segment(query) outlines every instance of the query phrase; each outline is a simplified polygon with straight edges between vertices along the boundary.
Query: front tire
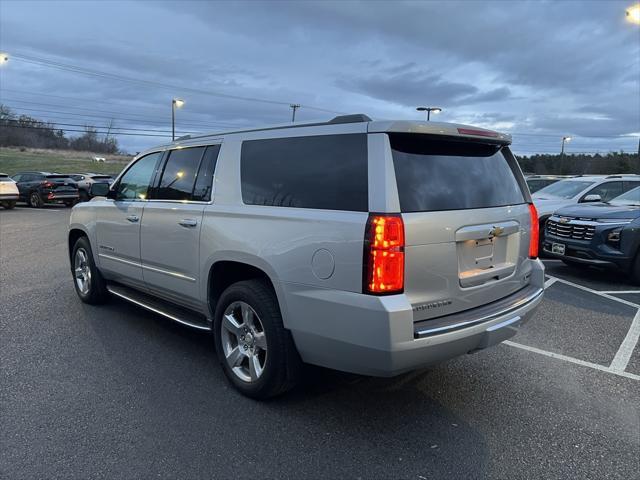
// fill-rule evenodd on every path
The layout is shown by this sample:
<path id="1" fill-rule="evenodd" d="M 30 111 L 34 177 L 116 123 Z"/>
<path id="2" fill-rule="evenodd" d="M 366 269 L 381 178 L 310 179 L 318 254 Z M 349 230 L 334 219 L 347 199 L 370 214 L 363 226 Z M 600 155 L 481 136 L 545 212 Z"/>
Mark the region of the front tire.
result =
<path id="1" fill-rule="evenodd" d="M 2 202 L 2 206 L 6 209 L 10 210 L 15 208 L 16 202 L 15 200 L 12 200 L 8 201 Z"/>
<path id="2" fill-rule="evenodd" d="M 89 304 L 97 304 L 104 303 L 108 297 L 108 293 L 105 282 L 95 264 L 90 244 L 87 237 L 80 237 L 76 242 L 73 248 L 71 257 L 72 267 L 72 273 L 76 292 L 82 301 Z"/>
<path id="3" fill-rule="evenodd" d="M 264 280 L 249 280 L 234 283 L 223 292 L 217 304 L 214 320 L 214 341 L 218 357 L 227 378 L 242 394 L 255 399 L 264 399 L 279 395 L 293 388 L 299 379 L 302 364 L 289 331 L 284 328 L 276 296 L 271 287 Z"/>
<path id="4" fill-rule="evenodd" d="M 630 276 L 632 280 L 636 285 L 640 285 L 640 249 L 637 254 L 634 262 L 631 268 L 630 275 Z"/>
<path id="5" fill-rule="evenodd" d="M 80 190 L 79 193 L 79 202 L 86 202 L 90 200 L 89 194 L 84 190 Z"/>

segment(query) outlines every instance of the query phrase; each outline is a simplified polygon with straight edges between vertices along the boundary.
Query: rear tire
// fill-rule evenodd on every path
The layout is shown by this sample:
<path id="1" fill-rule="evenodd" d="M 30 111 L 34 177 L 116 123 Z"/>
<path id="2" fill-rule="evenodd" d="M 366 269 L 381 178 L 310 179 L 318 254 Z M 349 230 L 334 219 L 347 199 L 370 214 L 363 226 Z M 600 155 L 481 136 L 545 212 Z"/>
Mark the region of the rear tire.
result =
<path id="1" fill-rule="evenodd" d="M 64 205 L 69 208 L 74 206 L 76 203 L 76 201 L 74 200 L 67 200 L 69 201 L 64 201 Z"/>
<path id="2" fill-rule="evenodd" d="M 279 395 L 293 388 L 299 380 L 302 367 L 302 363 L 292 339 L 290 332 L 284 328 L 276 296 L 266 281 L 258 279 L 238 282 L 228 287 L 222 294 L 217 304 L 214 319 L 214 341 L 218 357 L 226 377 L 239 392 L 246 396 L 257 399 L 264 399 Z"/>
<path id="3" fill-rule="evenodd" d="M 6 209 L 10 210 L 15 208 L 16 202 L 15 200 L 10 200 L 12 201 L 8 201 L 2 202 L 2 206 Z"/>
<path id="4" fill-rule="evenodd" d="M 42 207 L 44 203 L 39 193 L 35 191 L 29 195 L 28 202 L 27 202 L 30 207 L 35 208 L 40 208 Z"/>
<path id="5" fill-rule="evenodd" d="M 105 302 L 108 297 L 108 292 L 104 279 L 95 264 L 90 244 L 88 238 L 83 236 L 78 239 L 73 248 L 71 258 L 71 267 L 75 290 L 82 301 L 89 304 L 100 304 Z"/>

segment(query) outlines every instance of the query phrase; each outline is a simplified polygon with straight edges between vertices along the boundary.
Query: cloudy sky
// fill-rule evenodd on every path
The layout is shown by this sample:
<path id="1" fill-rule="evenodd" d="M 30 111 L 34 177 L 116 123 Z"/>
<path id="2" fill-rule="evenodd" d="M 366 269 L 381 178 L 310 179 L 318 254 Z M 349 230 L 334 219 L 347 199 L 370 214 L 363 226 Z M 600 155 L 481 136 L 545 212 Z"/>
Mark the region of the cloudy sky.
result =
<path id="1" fill-rule="evenodd" d="M 302 105 L 296 116 L 298 120 L 328 119 L 338 113 L 366 113 L 374 118 L 423 119 L 414 108 L 419 105 L 437 105 L 444 109 L 436 120 L 473 124 L 513 133 L 516 153 L 558 152 L 562 135 L 575 137 L 567 149 L 576 152 L 637 151 L 640 132 L 640 27 L 625 21 L 625 10 L 633 1 L 532 2 L 516 1 L 448 1 L 386 2 L 382 1 L 218 2 L 20 1 L 2 0 L 0 4 L 0 51 L 9 53 L 9 61 L 0 68 L 0 102 L 19 112 L 54 121 L 71 131 L 89 123 L 102 130 L 112 121 L 123 149 L 132 153 L 161 142 L 170 134 L 171 98 L 184 98 L 185 105 L 177 114 L 177 130 L 182 134 L 290 121 L 290 102 Z"/>

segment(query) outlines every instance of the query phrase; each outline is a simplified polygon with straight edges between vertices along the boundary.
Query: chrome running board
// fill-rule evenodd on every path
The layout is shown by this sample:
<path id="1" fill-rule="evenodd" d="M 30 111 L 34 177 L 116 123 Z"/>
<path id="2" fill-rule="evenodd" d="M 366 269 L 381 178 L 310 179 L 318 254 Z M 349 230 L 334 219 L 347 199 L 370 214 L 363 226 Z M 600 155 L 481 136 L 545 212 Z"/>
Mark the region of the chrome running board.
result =
<path id="1" fill-rule="evenodd" d="M 204 316 L 187 310 L 178 306 L 170 305 L 168 303 L 127 287 L 119 285 L 108 285 L 107 290 L 112 294 L 129 302 L 170 319 L 176 322 L 196 329 L 208 331 L 212 330 L 211 326 Z"/>

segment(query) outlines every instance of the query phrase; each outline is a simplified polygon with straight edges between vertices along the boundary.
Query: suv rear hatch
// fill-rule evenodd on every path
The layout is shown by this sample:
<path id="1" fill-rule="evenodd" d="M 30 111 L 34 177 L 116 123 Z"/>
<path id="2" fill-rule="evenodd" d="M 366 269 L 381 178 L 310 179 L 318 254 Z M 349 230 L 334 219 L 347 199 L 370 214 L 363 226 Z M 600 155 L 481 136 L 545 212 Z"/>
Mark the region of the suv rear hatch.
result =
<path id="1" fill-rule="evenodd" d="M 44 186 L 47 190 L 59 195 L 66 194 L 77 194 L 78 192 L 77 186 L 76 182 L 72 180 L 69 176 L 60 174 L 52 174 L 46 176 Z"/>
<path id="2" fill-rule="evenodd" d="M 529 260 L 530 215 L 523 175 L 505 142 L 409 133 L 389 133 L 400 204 L 405 230 L 405 291 L 414 309 L 414 321 L 438 317 L 478 307 L 510 295 L 528 285 L 531 268 Z"/>

